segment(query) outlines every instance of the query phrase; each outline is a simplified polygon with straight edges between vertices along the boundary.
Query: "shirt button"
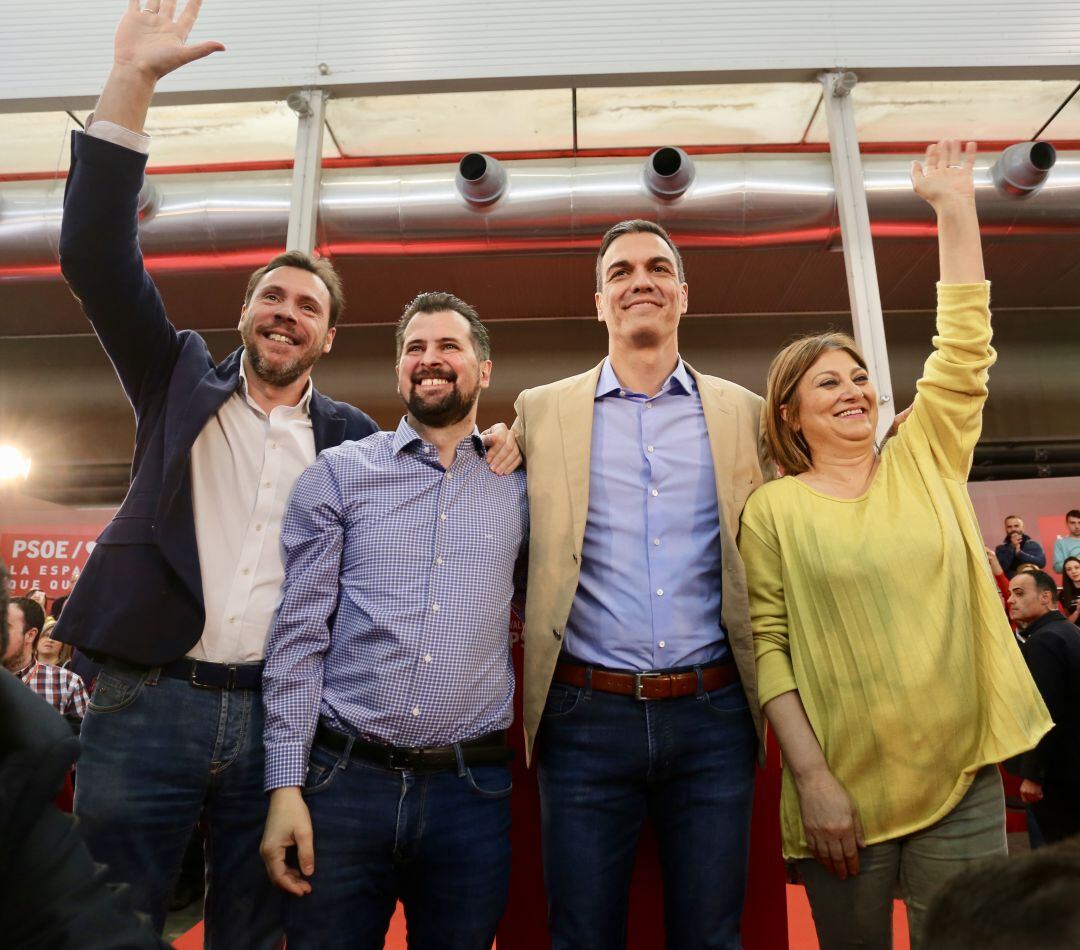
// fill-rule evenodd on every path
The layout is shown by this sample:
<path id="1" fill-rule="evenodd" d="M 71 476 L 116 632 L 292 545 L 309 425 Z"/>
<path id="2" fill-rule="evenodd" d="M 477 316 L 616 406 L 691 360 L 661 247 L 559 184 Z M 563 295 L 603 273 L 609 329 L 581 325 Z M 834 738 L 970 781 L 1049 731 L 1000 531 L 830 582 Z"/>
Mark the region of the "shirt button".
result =
<path id="1" fill-rule="evenodd" d="M 244 568 L 242 572 L 244 576 L 246 576 L 250 575 L 250 569 L 246 568 Z"/>
<path id="2" fill-rule="evenodd" d="M 658 490 L 654 489 L 651 492 L 652 496 L 656 497 L 659 493 Z"/>
<path id="3" fill-rule="evenodd" d="M 257 523 L 254 527 L 257 532 L 262 530 L 262 526 L 261 523 Z"/>
<path id="4" fill-rule="evenodd" d="M 447 471 L 444 476 L 448 479 L 450 479 L 453 477 L 453 473 L 451 471 Z"/>
<path id="5" fill-rule="evenodd" d="M 270 446 L 272 450 L 276 449 L 278 447 L 276 442 L 272 442 Z"/>
<path id="6" fill-rule="evenodd" d="M 650 409 L 654 406 L 651 402 L 646 402 L 645 407 L 646 409 Z"/>
<path id="7" fill-rule="evenodd" d="M 436 603 L 437 604 L 432 604 L 432 611 L 434 612 L 438 612 L 440 608 L 438 604 Z"/>
<path id="8" fill-rule="evenodd" d="M 619 393 L 618 393 L 620 397 L 625 397 L 626 395 L 626 391 L 624 390 L 619 390 Z"/>
<path id="9" fill-rule="evenodd" d="M 438 565 L 442 565 L 443 563 L 443 559 L 440 555 L 435 558 L 435 564 Z"/>
<path id="10" fill-rule="evenodd" d="M 423 658 L 424 662 L 427 663 L 431 663 L 432 659 L 431 655 L 430 654 L 426 654 Z"/>
<path id="11" fill-rule="evenodd" d="M 654 546 L 659 546 L 661 542 L 659 538 L 654 538 L 652 542 Z"/>
<path id="12" fill-rule="evenodd" d="M 653 453 L 654 451 L 654 446 L 652 445 L 648 445 L 645 450 L 649 453 Z"/>
<path id="13" fill-rule="evenodd" d="M 662 588 L 658 588 L 656 592 L 658 596 L 663 596 L 664 592 Z"/>
<path id="14" fill-rule="evenodd" d="M 231 624 L 236 622 L 236 617 L 235 615 L 228 617 L 228 622 Z"/>
<path id="15" fill-rule="evenodd" d="M 420 711 L 419 707 L 414 707 L 412 708 L 411 713 L 414 717 L 418 717 L 420 715 Z"/>
<path id="16" fill-rule="evenodd" d="M 265 488 L 270 488 L 271 486 L 271 481 L 267 481 L 263 483 Z"/>
<path id="17" fill-rule="evenodd" d="M 447 520 L 447 515 L 445 512 L 441 512 L 439 516 L 440 520 L 444 521 Z"/>
<path id="18" fill-rule="evenodd" d="M 659 641 L 658 645 L 660 648 L 664 648 L 666 646 L 666 642 L 664 640 L 660 640 L 662 641 Z"/>

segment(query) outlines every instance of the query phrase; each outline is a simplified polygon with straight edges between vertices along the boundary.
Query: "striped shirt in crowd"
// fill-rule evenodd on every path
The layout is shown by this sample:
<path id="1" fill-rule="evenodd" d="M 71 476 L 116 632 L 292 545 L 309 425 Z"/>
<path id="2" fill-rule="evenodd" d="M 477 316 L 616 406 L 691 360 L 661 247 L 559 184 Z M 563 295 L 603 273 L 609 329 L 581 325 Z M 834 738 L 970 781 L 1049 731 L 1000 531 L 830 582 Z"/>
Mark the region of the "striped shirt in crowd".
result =
<path id="1" fill-rule="evenodd" d="M 490 472 L 478 431 L 459 443 L 453 465 L 444 470 L 435 447 L 421 439 L 404 417 L 395 432 L 383 432 L 325 451 L 298 479 L 282 524 L 281 537 L 287 560 L 282 602 L 267 644 L 264 688 L 267 789 L 303 785 L 311 743 L 319 717 L 340 732 L 403 747 L 446 745 L 474 738 L 511 724 L 514 681 L 508 633 L 516 561 L 528 536 L 528 513 L 524 471 L 501 477 Z"/>

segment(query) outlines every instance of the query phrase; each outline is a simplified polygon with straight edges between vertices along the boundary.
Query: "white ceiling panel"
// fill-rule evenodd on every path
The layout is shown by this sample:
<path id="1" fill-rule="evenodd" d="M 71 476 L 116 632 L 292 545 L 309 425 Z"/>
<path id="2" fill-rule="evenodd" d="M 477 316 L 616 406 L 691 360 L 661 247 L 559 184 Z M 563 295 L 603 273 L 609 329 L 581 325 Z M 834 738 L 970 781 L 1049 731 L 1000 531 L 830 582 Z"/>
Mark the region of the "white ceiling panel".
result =
<path id="1" fill-rule="evenodd" d="M 225 103 L 151 108 L 145 130 L 152 137 L 150 165 L 184 165 L 271 161 L 291 161 L 294 153 L 297 127 L 297 115 L 283 102 Z M 323 158 L 338 157 L 339 153 L 330 136 L 324 136 Z"/>
<path id="2" fill-rule="evenodd" d="M 548 89 L 365 97 L 332 99 L 327 104 L 327 121 L 345 156 L 457 153 L 461 152 L 571 149 L 573 142 L 572 95 L 570 89 Z"/>
<path id="3" fill-rule="evenodd" d="M 0 140 L 5 144 L 0 150 L 0 174 L 16 174 L 67 171 L 70 157 L 68 134 L 74 123 L 65 112 L 49 112 L 45 113 L 0 114 Z"/>
<path id="4" fill-rule="evenodd" d="M 656 87 L 582 88 L 577 93 L 579 148 L 649 147 L 663 145 L 743 145 L 800 142 L 822 93 L 819 83 L 760 83 L 756 84 L 696 85 Z"/>
<path id="5" fill-rule="evenodd" d="M 859 140 L 864 142 L 927 141 L 948 137 L 986 141 L 1027 139 L 1031 137 L 1075 87 L 1075 82 L 1067 80 L 916 82 L 868 82 L 857 85 L 852 94 Z M 828 136 L 825 115 L 822 109 L 815 118 L 807 137 L 808 142 L 827 142 Z"/>

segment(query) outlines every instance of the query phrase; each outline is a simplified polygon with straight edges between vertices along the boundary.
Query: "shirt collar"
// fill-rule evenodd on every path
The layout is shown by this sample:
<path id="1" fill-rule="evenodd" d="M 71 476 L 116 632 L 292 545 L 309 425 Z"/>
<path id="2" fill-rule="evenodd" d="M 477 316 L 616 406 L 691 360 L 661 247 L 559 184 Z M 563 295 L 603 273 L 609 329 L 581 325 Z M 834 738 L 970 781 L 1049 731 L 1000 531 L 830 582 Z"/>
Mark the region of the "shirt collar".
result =
<path id="1" fill-rule="evenodd" d="M 407 416 L 403 416 L 394 434 L 391 446 L 393 452 L 397 454 L 418 445 L 434 448 L 421 437 L 409 423 Z M 466 443 L 470 443 L 481 458 L 486 454 L 486 448 L 480 435 L 478 428 L 474 425 L 473 431 L 457 445 L 459 449 Z M 432 451 L 432 455 L 438 454 Z"/>
<path id="2" fill-rule="evenodd" d="M 31 659 L 30 663 L 15 673 L 14 675 L 25 682 L 29 675 L 38 665 L 38 661 Z"/>
<path id="3" fill-rule="evenodd" d="M 248 390 L 248 380 L 246 370 L 246 352 L 241 357 L 237 390 L 247 403 L 262 412 L 264 411 L 251 399 Z M 310 375 L 301 398 L 295 406 L 288 407 L 290 411 L 294 411 L 307 415 L 313 390 L 313 383 Z"/>
<path id="4" fill-rule="evenodd" d="M 661 388 L 660 393 L 683 394 L 691 394 L 694 390 L 694 385 L 684 362 L 680 355 L 675 369 L 669 376 Z M 619 381 L 611 364 L 610 357 L 606 357 L 602 365 L 595 395 L 597 399 L 614 394 L 626 391 Z"/>

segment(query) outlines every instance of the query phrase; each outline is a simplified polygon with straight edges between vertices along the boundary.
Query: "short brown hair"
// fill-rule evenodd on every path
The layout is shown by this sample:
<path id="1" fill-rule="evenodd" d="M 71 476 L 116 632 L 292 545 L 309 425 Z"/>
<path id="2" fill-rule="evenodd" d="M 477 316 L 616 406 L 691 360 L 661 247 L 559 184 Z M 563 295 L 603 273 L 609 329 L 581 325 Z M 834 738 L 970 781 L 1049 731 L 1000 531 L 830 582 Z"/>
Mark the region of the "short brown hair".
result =
<path id="1" fill-rule="evenodd" d="M 636 233 L 649 233 L 658 236 L 667 244 L 673 255 L 676 266 L 679 283 L 685 282 L 684 266 L 680 253 L 667 231 L 660 225 L 644 219 L 633 219 L 620 222 L 609 229 L 602 238 L 595 265 L 596 292 L 600 292 L 603 284 L 602 261 L 605 254 L 613 242 L 624 235 Z"/>
<path id="2" fill-rule="evenodd" d="M 418 295 L 408 304 L 399 320 L 395 330 L 396 358 L 400 360 L 407 327 L 412 318 L 419 313 L 430 314 L 445 311 L 454 311 L 463 317 L 470 325 L 470 334 L 474 349 L 479 360 L 484 361 L 490 359 L 491 348 L 489 334 L 474 308 L 454 294 L 447 292 L 425 292 Z"/>
<path id="3" fill-rule="evenodd" d="M 822 354 L 828 351 L 839 350 L 846 352 L 865 370 L 867 365 L 851 336 L 837 332 L 827 332 L 797 339 L 783 348 L 773 360 L 769 367 L 766 400 L 765 441 L 767 454 L 788 475 L 800 474 L 812 468 L 812 459 L 809 447 L 801 434 L 794 428 L 799 406 L 797 392 L 799 382 Z M 787 420 L 783 417 L 782 407 L 787 409 Z"/>
<path id="4" fill-rule="evenodd" d="M 342 281 L 333 264 L 329 259 L 309 254 L 299 250 L 289 250 L 274 257 L 268 263 L 251 274 L 248 281 L 244 298 L 244 306 L 248 307 L 255 289 L 262 277 L 271 271 L 284 266 L 302 269 L 317 276 L 324 284 L 329 292 L 330 300 L 329 327 L 334 327 L 345 307 L 345 299 Z"/>

